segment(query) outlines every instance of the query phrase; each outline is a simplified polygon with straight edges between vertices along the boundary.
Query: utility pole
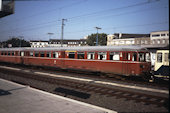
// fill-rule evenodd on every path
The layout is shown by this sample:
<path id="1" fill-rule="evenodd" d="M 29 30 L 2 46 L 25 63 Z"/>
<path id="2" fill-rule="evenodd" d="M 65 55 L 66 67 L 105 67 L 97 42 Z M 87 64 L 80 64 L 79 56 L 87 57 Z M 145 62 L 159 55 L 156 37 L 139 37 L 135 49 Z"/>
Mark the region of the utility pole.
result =
<path id="1" fill-rule="evenodd" d="M 64 29 L 64 24 L 65 26 L 64 21 L 67 21 L 67 19 L 62 19 L 62 24 L 61 28 L 62 26 L 61 30 L 62 28 L 61 35 L 61 47 L 63 47 L 63 41 Z"/>
<path id="2" fill-rule="evenodd" d="M 22 44 L 23 36 L 19 36 L 20 38 L 19 37 L 20 43 L 19 47 L 23 46 L 22 45 L 21 42 Z"/>
<path id="3" fill-rule="evenodd" d="M 96 46 L 98 46 L 98 30 L 102 28 L 96 27 L 95 27 L 97 30 L 96 42 Z"/>

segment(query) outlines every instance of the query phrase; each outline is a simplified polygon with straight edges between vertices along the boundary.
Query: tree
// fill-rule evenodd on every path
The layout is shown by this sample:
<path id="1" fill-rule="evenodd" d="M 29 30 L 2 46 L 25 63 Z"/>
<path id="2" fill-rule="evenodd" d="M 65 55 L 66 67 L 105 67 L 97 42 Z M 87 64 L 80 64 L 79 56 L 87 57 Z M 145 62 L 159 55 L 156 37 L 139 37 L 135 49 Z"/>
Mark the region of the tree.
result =
<path id="1" fill-rule="evenodd" d="M 3 42 L 3 47 L 30 47 L 30 43 L 27 41 L 26 40 L 15 37 L 13 37 L 13 38 Z"/>
<path id="2" fill-rule="evenodd" d="M 98 36 L 98 45 L 103 46 L 103 45 L 107 45 L 107 34 L 103 33 L 99 33 Z M 96 34 L 92 34 L 88 36 L 87 40 L 87 44 L 91 46 L 95 46 L 96 45 L 96 41 L 97 33 Z"/>

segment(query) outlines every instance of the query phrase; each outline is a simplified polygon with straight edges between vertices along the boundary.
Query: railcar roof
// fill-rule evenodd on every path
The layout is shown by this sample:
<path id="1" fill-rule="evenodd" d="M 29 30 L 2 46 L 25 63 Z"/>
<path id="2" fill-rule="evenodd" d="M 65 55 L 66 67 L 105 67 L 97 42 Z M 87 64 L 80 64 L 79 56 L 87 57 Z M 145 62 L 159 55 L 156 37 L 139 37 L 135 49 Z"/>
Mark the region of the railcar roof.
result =
<path id="1" fill-rule="evenodd" d="M 147 50 L 143 47 L 139 46 L 81 46 L 79 47 L 52 47 L 36 48 L 30 48 L 32 47 L 26 48 L 1 48 L 0 51 L 134 51 L 143 50 Z"/>

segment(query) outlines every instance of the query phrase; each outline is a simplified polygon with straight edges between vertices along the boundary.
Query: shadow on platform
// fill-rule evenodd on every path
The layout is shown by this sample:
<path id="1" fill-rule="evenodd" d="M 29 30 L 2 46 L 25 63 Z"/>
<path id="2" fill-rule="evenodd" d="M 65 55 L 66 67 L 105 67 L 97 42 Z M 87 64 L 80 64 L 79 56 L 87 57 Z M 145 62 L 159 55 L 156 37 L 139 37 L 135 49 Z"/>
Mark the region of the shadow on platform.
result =
<path id="1" fill-rule="evenodd" d="M 56 88 L 54 91 L 56 92 L 65 94 L 65 96 L 69 95 L 78 97 L 79 98 L 86 99 L 90 98 L 91 95 L 90 94 L 77 91 L 64 88 L 58 87 L 60 88 Z"/>
<path id="2" fill-rule="evenodd" d="M 11 93 L 8 91 L 0 89 L 0 96 L 10 95 Z"/>

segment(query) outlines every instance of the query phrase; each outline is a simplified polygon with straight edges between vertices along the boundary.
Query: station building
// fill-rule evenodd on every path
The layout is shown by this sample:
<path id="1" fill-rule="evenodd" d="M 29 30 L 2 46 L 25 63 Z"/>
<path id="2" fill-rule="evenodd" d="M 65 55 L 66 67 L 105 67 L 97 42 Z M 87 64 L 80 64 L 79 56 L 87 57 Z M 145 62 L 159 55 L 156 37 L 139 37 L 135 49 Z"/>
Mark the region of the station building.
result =
<path id="1" fill-rule="evenodd" d="M 169 46 L 169 31 L 165 30 L 167 31 L 156 31 L 152 32 L 149 34 L 132 34 L 120 33 L 110 34 L 112 35 L 107 35 L 107 46 L 112 46 L 129 45 L 136 45 L 141 46 L 146 48 L 150 51 L 151 59 L 151 63 L 153 67 L 156 59 L 156 51 L 160 49 L 167 49 Z"/>
<path id="2" fill-rule="evenodd" d="M 30 44 L 32 48 L 45 47 L 61 47 L 61 41 L 62 40 L 56 39 L 51 39 L 48 41 L 36 40 L 32 40 L 31 39 Z M 81 39 L 79 40 L 74 39 L 70 40 L 63 40 L 63 45 L 62 46 L 64 47 L 68 47 L 83 46 L 87 46 L 87 42 L 86 39 Z"/>
<path id="3" fill-rule="evenodd" d="M 150 38 L 149 36 L 151 35 L 147 34 L 134 34 L 120 33 L 114 33 L 116 34 L 107 35 L 107 46 L 111 46 L 126 45 L 134 45 L 149 44 L 150 42 Z"/>
<path id="4" fill-rule="evenodd" d="M 169 44 L 169 31 L 153 31 L 155 32 L 151 32 L 150 35 L 151 44 L 154 45 L 158 45 L 163 44 L 167 45 L 165 44 Z"/>
<path id="5" fill-rule="evenodd" d="M 72 47 L 79 46 L 83 46 L 87 45 L 86 39 L 82 39 L 78 40 L 74 39 L 69 39 L 71 40 L 63 40 L 63 47 Z M 61 47 L 61 40 L 57 39 L 50 39 L 49 42 L 49 46 L 52 47 Z"/>
<path id="6" fill-rule="evenodd" d="M 38 40 L 30 40 L 30 44 L 32 48 L 46 47 L 48 47 L 49 43 L 48 45 L 48 41 Z"/>

